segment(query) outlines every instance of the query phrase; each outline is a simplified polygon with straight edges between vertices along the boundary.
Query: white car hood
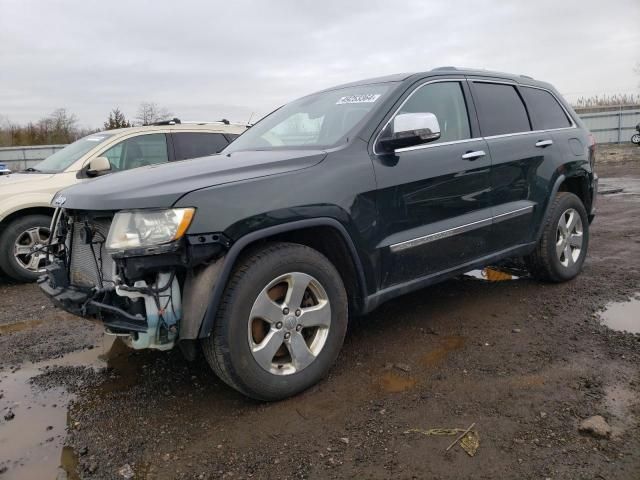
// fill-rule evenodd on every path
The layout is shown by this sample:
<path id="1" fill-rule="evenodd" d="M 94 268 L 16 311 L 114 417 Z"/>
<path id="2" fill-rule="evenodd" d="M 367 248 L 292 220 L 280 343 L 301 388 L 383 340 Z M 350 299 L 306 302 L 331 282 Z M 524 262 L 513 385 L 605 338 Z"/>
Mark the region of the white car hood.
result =
<path id="1" fill-rule="evenodd" d="M 0 176 L 0 193 L 6 187 L 22 183 L 29 182 L 35 183 L 47 180 L 51 178 L 55 174 L 47 173 L 10 173 L 12 174 L 4 175 Z"/>

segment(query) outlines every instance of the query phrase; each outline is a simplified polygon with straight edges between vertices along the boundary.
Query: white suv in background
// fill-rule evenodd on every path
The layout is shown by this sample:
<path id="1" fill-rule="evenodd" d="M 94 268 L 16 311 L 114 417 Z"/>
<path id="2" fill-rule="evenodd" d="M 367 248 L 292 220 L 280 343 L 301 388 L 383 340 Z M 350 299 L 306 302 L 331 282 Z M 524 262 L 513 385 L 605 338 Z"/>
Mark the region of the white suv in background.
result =
<path id="1" fill-rule="evenodd" d="M 71 144 L 32 167 L 21 172 L 0 176 L 0 271 L 17 281 L 33 281 L 38 277 L 44 264 L 45 254 L 37 248 L 48 240 L 50 223 L 53 210 L 50 204 L 56 192 L 74 184 L 101 175 L 145 166 L 206 156 L 218 153 L 245 130 L 247 126 L 226 122 L 180 122 L 178 118 L 153 125 L 105 131 L 89 135 Z"/>

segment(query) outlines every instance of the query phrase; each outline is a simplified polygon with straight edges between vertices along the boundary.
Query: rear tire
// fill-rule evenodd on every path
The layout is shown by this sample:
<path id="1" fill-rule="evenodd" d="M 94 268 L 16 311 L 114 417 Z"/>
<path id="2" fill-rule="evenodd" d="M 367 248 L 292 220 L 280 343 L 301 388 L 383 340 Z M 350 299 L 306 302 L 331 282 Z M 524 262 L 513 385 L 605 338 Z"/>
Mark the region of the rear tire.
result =
<path id="1" fill-rule="evenodd" d="M 633 134 L 631 138 L 631 142 L 635 144 L 640 145 L 640 134 Z"/>
<path id="2" fill-rule="evenodd" d="M 553 201 L 543 227 L 543 231 L 535 250 L 525 260 L 529 271 L 536 278 L 544 281 L 555 282 L 562 282 L 574 278 L 581 270 L 587 253 L 589 238 L 589 224 L 585 207 L 577 196 L 568 192 L 559 192 Z"/>
<path id="3" fill-rule="evenodd" d="M 51 217 L 44 215 L 28 215 L 14 220 L 6 227 L 0 236 L 0 270 L 13 279 L 22 282 L 33 282 L 42 274 L 41 269 L 44 265 L 45 257 L 42 253 L 38 254 L 29 254 L 29 248 L 43 243 L 48 240 Z"/>
<path id="4" fill-rule="evenodd" d="M 202 341 L 203 351 L 210 366 L 224 382 L 247 396 L 260 400 L 270 401 L 279 400 L 296 394 L 310 387 L 326 376 L 336 359 L 344 341 L 348 320 L 347 295 L 340 275 L 331 262 L 319 252 L 306 246 L 290 243 L 275 243 L 249 251 L 239 259 L 223 294 L 218 310 L 212 334 Z"/>

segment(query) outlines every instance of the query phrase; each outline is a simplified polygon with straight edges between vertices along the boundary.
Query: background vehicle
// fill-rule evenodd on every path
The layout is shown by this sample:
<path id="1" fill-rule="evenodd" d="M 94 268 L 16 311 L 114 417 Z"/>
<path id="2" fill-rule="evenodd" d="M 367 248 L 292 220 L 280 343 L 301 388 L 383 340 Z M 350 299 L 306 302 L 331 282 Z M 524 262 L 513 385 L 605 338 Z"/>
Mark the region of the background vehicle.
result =
<path id="1" fill-rule="evenodd" d="M 0 163 L 0 175 L 5 175 L 11 173 L 11 171 L 5 163 Z"/>
<path id="2" fill-rule="evenodd" d="M 122 171 L 144 166 L 200 157 L 217 153 L 227 146 L 231 141 L 245 130 L 245 126 L 220 122 L 179 124 L 175 119 L 153 125 L 100 132 L 83 138 L 57 152 L 33 167 L 22 172 L 3 176 L 0 183 L 0 271 L 19 281 L 33 281 L 41 274 L 45 258 L 43 254 L 34 250 L 48 241 L 50 223 L 53 210 L 50 204 L 55 193 L 60 189 L 102 174 Z"/>
<path id="3" fill-rule="evenodd" d="M 304 390 L 328 373 L 343 343 L 349 314 L 365 314 L 393 297 L 507 258 L 524 256 L 533 276 L 552 282 L 568 281 L 580 272 L 587 250 L 597 184 L 593 138 L 551 85 L 527 77 L 446 67 L 423 73 L 399 75 L 362 81 L 309 95 L 282 107 L 252 127 L 217 157 L 145 169 L 142 175 L 126 173 L 66 189 L 53 200 L 63 207 L 57 214 L 52 261 L 40 286 L 55 302 L 72 313 L 101 318 L 109 332 L 124 335 L 132 348 L 170 349 L 177 343 L 190 356 L 199 340 L 210 365 L 223 381 L 249 396 L 265 400 L 280 399 Z"/>
<path id="4" fill-rule="evenodd" d="M 638 133 L 632 135 L 631 140 L 631 142 L 635 144 L 640 145 L 640 124 L 639 122 L 636 126 L 636 129 Z"/>

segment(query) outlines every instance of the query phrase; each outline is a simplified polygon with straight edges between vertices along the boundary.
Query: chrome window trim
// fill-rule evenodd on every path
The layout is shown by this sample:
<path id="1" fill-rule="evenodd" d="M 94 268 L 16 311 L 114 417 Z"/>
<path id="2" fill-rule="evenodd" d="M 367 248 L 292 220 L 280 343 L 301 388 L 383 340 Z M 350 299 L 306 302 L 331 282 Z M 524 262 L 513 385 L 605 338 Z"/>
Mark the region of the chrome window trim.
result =
<path id="1" fill-rule="evenodd" d="M 395 149 L 393 153 L 400 153 L 430 148 L 457 144 L 480 140 L 489 140 L 536 133 L 539 134 L 544 133 L 578 128 L 576 123 L 563 104 L 554 93 L 553 91 L 543 87 L 521 84 L 514 81 L 468 77 L 463 78 L 445 78 L 426 81 L 418 86 L 398 107 L 380 130 L 376 136 L 373 145 L 373 155 L 381 155 L 376 149 L 381 134 L 405 104 L 417 91 L 425 86 L 433 83 L 450 82 L 467 82 L 492 83 L 538 89 L 550 93 L 563 110 L 571 123 L 571 126 L 551 129 L 534 130 L 489 136 L 471 137 L 471 138 L 439 143 L 431 143 Z M 526 103 L 523 98 L 522 100 L 526 109 Z M 465 96 L 465 102 L 467 101 Z"/>
<path id="2" fill-rule="evenodd" d="M 482 137 L 476 137 L 474 138 L 467 139 L 436 143 L 432 143 L 407 147 L 400 148 L 394 150 L 394 153 L 400 153 L 409 151 L 418 150 L 435 147 L 469 142 L 482 140 Z"/>
<path id="3" fill-rule="evenodd" d="M 515 210 L 459 226 L 419 237 L 394 244 L 389 246 L 391 252 L 394 253 L 412 248 L 463 233 L 519 216 L 534 210 L 534 205 L 529 205 Z"/>

